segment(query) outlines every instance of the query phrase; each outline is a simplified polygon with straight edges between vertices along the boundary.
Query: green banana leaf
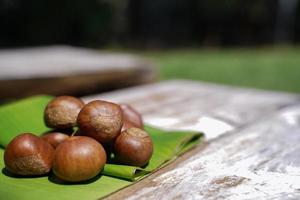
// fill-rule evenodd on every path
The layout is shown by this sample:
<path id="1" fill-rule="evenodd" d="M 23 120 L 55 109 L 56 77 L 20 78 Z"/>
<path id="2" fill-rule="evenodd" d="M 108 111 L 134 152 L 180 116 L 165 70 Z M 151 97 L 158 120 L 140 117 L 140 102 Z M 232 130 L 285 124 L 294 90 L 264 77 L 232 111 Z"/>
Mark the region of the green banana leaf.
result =
<path id="1" fill-rule="evenodd" d="M 43 118 L 43 111 L 46 105 L 53 97 L 49 96 L 37 96 L 0 106 L 0 145 L 4 148 L 0 148 L 0 168 L 2 172 L 0 175 L 0 199 L 14 200 L 15 199 L 36 199 L 41 197 L 45 200 L 56 199 L 70 199 L 74 200 L 79 199 L 98 199 L 129 185 L 135 181 L 141 179 L 151 172 L 173 160 L 179 155 L 185 152 L 203 140 L 203 133 L 193 132 L 174 131 L 169 132 L 148 126 L 144 127 L 150 135 L 153 141 L 154 147 L 153 155 L 148 165 L 144 168 L 115 164 L 106 164 L 100 175 L 89 181 L 81 183 L 73 184 L 64 183 L 56 179 L 52 172 L 49 176 L 35 177 L 16 177 L 9 174 L 5 169 L 3 158 L 5 146 L 17 135 L 24 132 L 31 132 L 38 135 L 50 130 L 44 125 Z"/>

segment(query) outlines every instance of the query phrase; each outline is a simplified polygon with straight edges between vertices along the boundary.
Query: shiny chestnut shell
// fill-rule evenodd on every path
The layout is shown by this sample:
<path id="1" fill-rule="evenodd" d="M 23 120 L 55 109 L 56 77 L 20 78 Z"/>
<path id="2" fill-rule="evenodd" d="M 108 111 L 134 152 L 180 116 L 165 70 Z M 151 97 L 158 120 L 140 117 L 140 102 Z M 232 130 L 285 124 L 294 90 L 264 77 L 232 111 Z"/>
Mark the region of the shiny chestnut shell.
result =
<path id="1" fill-rule="evenodd" d="M 138 128 L 129 128 L 124 131 L 119 135 L 114 144 L 114 151 L 116 158 L 117 161 L 124 164 L 142 167 L 148 163 L 152 155 L 153 151 L 153 144 L 151 139 L 147 132 Z"/>
<path id="2" fill-rule="evenodd" d="M 39 137 L 34 135 L 30 133 L 24 133 L 14 138 L 8 145 L 5 150 L 4 157 L 5 166 L 8 171 L 14 174 L 27 176 L 32 175 L 40 175 L 47 174 L 51 170 L 54 154 L 54 150 L 51 145 Z"/>
<path id="3" fill-rule="evenodd" d="M 95 139 L 102 144 L 105 145 L 112 143 L 120 133 L 122 126 L 123 122 L 122 111 L 119 105 L 110 102 L 95 100 L 85 105 L 80 112 L 77 119 L 77 123 L 82 133 L 86 135 Z"/>
<path id="4" fill-rule="evenodd" d="M 43 139 L 50 144 L 51 144 L 51 146 L 55 149 L 58 145 L 64 141 L 69 138 L 69 135 L 59 132 L 51 132 L 46 134 L 41 137 Z"/>
<path id="5" fill-rule="evenodd" d="M 132 107 L 130 105 L 126 104 L 120 104 L 121 110 L 122 108 L 123 116 L 123 122 L 122 131 L 132 127 L 141 128 L 139 129 L 144 129 L 144 126 L 141 114 Z"/>
<path id="6" fill-rule="evenodd" d="M 57 147 L 55 151 L 55 155 L 53 163 L 53 171 L 56 176 L 61 179 L 65 181 L 72 182 L 78 182 L 88 180 L 96 176 L 101 170 L 104 166 L 106 162 L 106 155 L 102 145 L 95 140 L 89 137 L 83 136 L 73 136 L 66 140 Z"/>
<path id="7" fill-rule="evenodd" d="M 128 121 L 123 121 L 123 125 L 121 131 L 122 132 L 126 130 L 127 129 L 136 127 L 136 125 Z"/>
<path id="8" fill-rule="evenodd" d="M 84 106 L 84 102 L 78 98 L 70 96 L 59 96 L 50 101 L 45 109 L 44 114 L 44 119 L 45 123 L 48 127 L 60 129 L 65 129 L 74 127 L 76 125 L 76 121 L 78 114 L 83 106 Z"/>

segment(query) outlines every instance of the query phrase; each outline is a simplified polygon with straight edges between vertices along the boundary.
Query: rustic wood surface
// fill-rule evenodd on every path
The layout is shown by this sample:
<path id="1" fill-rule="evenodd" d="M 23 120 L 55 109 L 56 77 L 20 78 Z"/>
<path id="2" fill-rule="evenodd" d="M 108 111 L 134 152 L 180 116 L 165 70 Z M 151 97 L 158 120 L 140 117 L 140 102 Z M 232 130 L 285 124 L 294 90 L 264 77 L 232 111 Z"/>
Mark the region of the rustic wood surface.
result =
<path id="1" fill-rule="evenodd" d="M 105 52 L 65 46 L 53 46 L 51 47 L 44 47 L 23 49 L 7 50 L 0 50 L 0 98 L 8 98 L 19 97 L 43 93 L 56 95 L 65 94 L 82 95 L 90 94 L 94 92 L 126 87 L 155 81 L 156 75 L 155 70 L 150 62 L 131 55 Z"/>
<path id="2" fill-rule="evenodd" d="M 86 102 L 98 98 L 118 102 L 127 102 L 139 110 L 143 115 L 146 122 L 153 125 L 168 129 L 183 129 L 204 131 L 208 141 L 178 158 L 176 161 L 133 185 L 106 198 L 111 199 L 246 199 L 300 199 L 300 163 L 299 159 L 300 141 L 300 105 L 299 96 L 292 94 L 223 86 L 187 81 L 170 81 L 161 83 L 138 87 L 100 95 L 85 97 Z"/>

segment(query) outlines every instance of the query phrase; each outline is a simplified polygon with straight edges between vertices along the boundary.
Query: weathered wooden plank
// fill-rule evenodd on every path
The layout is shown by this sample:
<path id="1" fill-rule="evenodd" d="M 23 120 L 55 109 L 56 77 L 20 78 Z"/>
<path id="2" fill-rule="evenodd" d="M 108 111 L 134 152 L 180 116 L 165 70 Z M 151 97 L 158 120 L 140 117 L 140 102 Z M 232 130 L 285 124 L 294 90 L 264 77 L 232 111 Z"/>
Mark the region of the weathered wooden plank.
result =
<path id="1" fill-rule="evenodd" d="M 196 130 L 205 132 L 208 138 L 213 138 L 228 131 L 231 131 L 254 121 L 264 115 L 278 109 L 283 106 L 293 103 L 300 97 L 293 94 L 273 92 L 267 91 L 223 86 L 212 84 L 189 81 L 180 81 L 170 81 L 122 90 L 105 94 L 86 97 L 85 100 L 88 101 L 99 98 L 116 102 L 125 102 L 130 104 L 143 114 L 144 120 L 149 124 L 163 128 L 170 129 Z"/>
<path id="2" fill-rule="evenodd" d="M 172 81 L 147 86 L 139 87 L 105 95 L 86 97 L 86 101 L 98 98 L 119 102 L 127 102 L 136 107 L 145 117 L 145 121 L 165 128 L 202 130 L 207 134 L 209 143 L 200 146 L 179 158 L 175 162 L 160 170 L 143 180 L 108 197 L 108 199 L 220 199 L 228 198 L 233 199 L 300 199 L 300 162 L 298 158 L 298 152 L 300 148 L 300 112 L 299 95 L 227 87 L 186 81 Z M 157 117 L 162 119 L 156 121 Z"/>
<path id="3" fill-rule="evenodd" d="M 212 141 L 203 149 L 199 149 L 189 158 L 179 163 L 173 168 L 151 177 L 143 184 L 136 184 L 133 188 L 129 188 L 121 194 L 115 194 L 110 198 L 128 197 L 128 199 L 300 199 L 300 162 L 299 158 L 300 144 L 300 103 L 297 106 L 286 109 L 266 118 L 243 129 Z"/>
<path id="4" fill-rule="evenodd" d="M 55 46 L 51 47 L 45 47 L 24 49 L 8 50 L 0 50 L 0 98 L 18 97 L 42 93 L 58 95 L 65 94 L 88 94 L 98 91 L 125 87 L 140 84 L 152 82 L 155 80 L 156 76 L 155 70 L 151 64 L 145 60 L 128 54 L 121 54 L 77 48 L 65 46 Z"/>

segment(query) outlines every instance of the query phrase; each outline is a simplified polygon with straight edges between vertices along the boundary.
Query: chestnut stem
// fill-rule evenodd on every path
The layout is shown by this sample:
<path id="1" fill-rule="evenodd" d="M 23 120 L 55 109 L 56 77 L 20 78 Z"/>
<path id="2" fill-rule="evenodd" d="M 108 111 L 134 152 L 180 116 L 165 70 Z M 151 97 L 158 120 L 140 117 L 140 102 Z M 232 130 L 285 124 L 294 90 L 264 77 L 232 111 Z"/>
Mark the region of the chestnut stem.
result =
<path id="1" fill-rule="evenodd" d="M 75 135 L 77 132 L 77 130 L 74 130 L 70 137 L 76 136 Z"/>

